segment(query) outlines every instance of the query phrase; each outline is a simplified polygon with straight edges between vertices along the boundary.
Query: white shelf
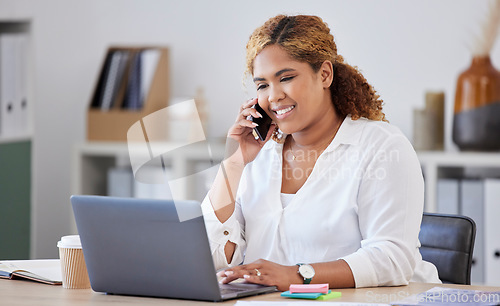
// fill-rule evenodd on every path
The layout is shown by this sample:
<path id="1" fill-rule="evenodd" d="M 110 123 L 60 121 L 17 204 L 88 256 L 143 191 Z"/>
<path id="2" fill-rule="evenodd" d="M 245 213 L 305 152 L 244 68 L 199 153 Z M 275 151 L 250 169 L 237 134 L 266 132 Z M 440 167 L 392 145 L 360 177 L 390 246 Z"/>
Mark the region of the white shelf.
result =
<path id="1" fill-rule="evenodd" d="M 447 168 L 459 168 L 463 169 L 470 168 L 500 168 L 500 152 L 454 152 L 432 151 L 419 151 L 417 154 L 421 164 L 425 179 L 425 210 L 429 212 L 437 212 L 437 183 L 440 176 L 440 170 Z"/>
<path id="2" fill-rule="evenodd" d="M 0 136 L 0 144 L 11 143 L 15 142 L 28 141 L 32 140 L 32 135 L 30 134 L 22 134 L 24 135 L 10 136 L 3 136 L 5 137 Z"/>
<path id="3" fill-rule="evenodd" d="M 442 166 L 473 167 L 500 167 L 500 152 L 449 152 L 427 151 L 421 151 L 423 152 L 418 152 L 418 156 L 421 163 L 426 164 L 434 164 Z"/>
<path id="4" fill-rule="evenodd" d="M 76 145 L 74 149 L 73 172 L 73 183 L 72 194 L 86 194 L 105 195 L 106 175 L 107 171 L 112 167 L 120 166 L 130 167 L 129 150 L 134 150 L 135 146 L 129 146 L 125 143 L 115 142 L 89 142 Z M 210 144 L 210 154 L 207 154 L 207 143 L 199 143 L 190 146 L 188 150 L 181 150 L 168 156 L 167 161 L 170 165 L 175 177 L 180 177 L 188 173 L 196 162 L 211 162 L 218 163 L 223 159 L 224 153 L 224 144 Z M 173 152 L 180 147 L 180 143 L 155 143 L 154 146 L 156 152 Z M 185 186 L 185 188 L 181 193 L 186 199 L 190 191 L 189 186 Z M 143 145 L 137 145 L 137 147 L 144 151 Z"/>
<path id="5" fill-rule="evenodd" d="M 107 156 L 111 157 L 116 156 L 129 156 L 129 146 L 127 143 L 119 142 L 87 142 L 78 144 L 75 147 L 76 152 L 88 156 Z M 168 152 L 180 147 L 183 143 L 171 142 L 163 142 L 159 143 L 154 143 L 157 151 Z M 182 152 L 185 157 L 191 159 L 206 159 L 206 155 L 201 150 L 188 150 Z M 222 157 L 224 153 L 224 144 L 220 143 L 215 145 L 211 144 L 212 153 L 214 157 Z M 137 147 L 142 149 L 142 143 L 137 145 L 132 145 L 131 148 Z M 200 148 L 205 144 L 199 144 Z"/>

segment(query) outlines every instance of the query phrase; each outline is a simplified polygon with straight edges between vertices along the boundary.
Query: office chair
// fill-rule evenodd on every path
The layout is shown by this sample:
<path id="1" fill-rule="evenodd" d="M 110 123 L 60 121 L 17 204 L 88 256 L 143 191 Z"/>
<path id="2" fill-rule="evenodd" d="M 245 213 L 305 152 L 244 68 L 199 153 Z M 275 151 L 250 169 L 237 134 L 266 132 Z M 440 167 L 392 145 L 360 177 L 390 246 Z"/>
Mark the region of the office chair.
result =
<path id="1" fill-rule="evenodd" d="M 438 271 L 439 277 L 443 283 L 463 284 L 470 285 L 470 280 L 473 250 L 476 231 L 476 226 L 474 221 L 470 218 L 465 216 L 430 213 L 424 213 L 423 216 L 419 237 L 421 244 L 420 251 L 423 259 L 434 264 Z"/>

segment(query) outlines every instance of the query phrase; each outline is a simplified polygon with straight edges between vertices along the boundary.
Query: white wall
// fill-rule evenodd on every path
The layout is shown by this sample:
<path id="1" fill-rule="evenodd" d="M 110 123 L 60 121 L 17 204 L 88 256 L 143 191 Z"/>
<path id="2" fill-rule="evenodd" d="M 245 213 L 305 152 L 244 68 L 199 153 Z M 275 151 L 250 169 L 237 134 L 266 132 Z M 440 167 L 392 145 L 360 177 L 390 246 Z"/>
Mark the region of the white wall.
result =
<path id="1" fill-rule="evenodd" d="M 486 1 L 469 0 L 413 1 L 406 0 L 320 1 L 230 1 L 87 0 L 83 1 L 51 0 L 0 0 L 0 20 L 30 19 L 34 58 L 32 92 L 34 99 L 34 179 L 33 228 L 32 257 L 57 257 L 56 242 L 61 235 L 69 234 L 71 213 L 69 199 L 71 192 L 70 173 L 72 145 L 85 140 L 86 110 L 106 48 L 110 45 L 167 45 L 171 50 L 170 66 L 172 97 L 193 95 L 198 86 L 204 87 L 211 112 L 210 136 L 222 136 L 232 122 L 239 104 L 254 93 L 251 86 L 246 94 L 242 88 L 245 44 L 251 32 L 268 18 L 279 13 L 302 13 L 319 15 L 330 25 L 337 42 L 339 52 L 350 63 L 359 67 L 385 100 L 385 109 L 388 119 L 411 138 L 412 108 L 423 106 L 425 90 L 444 90 L 446 94 L 447 122 L 447 148 L 453 149 L 450 139 L 451 116 L 456 78 L 470 63 L 470 55 L 465 45 L 486 7 Z M 500 53 L 497 46 L 492 55 L 492 62 L 500 64 Z"/>

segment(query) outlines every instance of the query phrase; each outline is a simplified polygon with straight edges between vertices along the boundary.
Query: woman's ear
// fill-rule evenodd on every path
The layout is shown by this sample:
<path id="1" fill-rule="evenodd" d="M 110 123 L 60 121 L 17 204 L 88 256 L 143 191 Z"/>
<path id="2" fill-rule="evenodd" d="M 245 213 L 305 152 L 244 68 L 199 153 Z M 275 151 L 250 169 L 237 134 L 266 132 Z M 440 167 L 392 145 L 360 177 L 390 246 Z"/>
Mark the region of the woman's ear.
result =
<path id="1" fill-rule="evenodd" d="M 327 60 L 325 61 L 324 61 L 319 70 L 321 78 L 323 84 L 323 88 L 329 88 L 333 81 L 334 71 L 333 65 L 331 61 Z"/>

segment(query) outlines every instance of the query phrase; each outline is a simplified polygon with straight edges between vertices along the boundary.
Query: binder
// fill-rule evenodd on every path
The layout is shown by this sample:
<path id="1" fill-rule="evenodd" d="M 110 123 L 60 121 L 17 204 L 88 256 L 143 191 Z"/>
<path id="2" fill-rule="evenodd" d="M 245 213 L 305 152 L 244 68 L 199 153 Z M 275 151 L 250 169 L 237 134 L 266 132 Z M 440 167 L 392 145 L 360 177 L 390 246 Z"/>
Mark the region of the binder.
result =
<path id="1" fill-rule="evenodd" d="M 125 96 L 122 104 L 122 108 L 126 110 L 131 110 L 136 111 L 142 109 L 141 92 L 141 51 L 137 51 L 132 57 L 129 70 L 128 79 L 127 79 Z"/>
<path id="2" fill-rule="evenodd" d="M 172 177 L 172 170 L 168 168 L 154 167 L 149 167 L 144 170 L 148 173 L 144 175 L 149 177 L 154 183 L 151 182 L 147 183 L 141 182 L 137 180 L 134 180 L 133 193 L 133 197 L 137 198 L 154 199 L 159 199 L 172 200 L 174 199 L 170 188 L 168 184 L 168 177 Z"/>
<path id="3" fill-rule="evenodd" d="M 140 52 L 141 60 L 141 96 L 140 94 L 141 105 L 143 105 L 147 98 L 147 96 L 150 91 L 151 86 L 161 54 L 159 49 L 147 49 Z"/>
<path id="4" fill-rule="evenodd" d="M 461 181 L 460 192 L 461 214 L 472 218 L 476 224 L 476 234 L 473 255 L 473 262 L 471 272 L 471 283 L 476 284 L 482 284 L 484 281 L 485 261 L 484 256 L 484 184 L 483 180 L 465 179 Z"/>
<path id="5" fill-rule="evenodd" d="M 106 55 L 104 62 L 102 66 L 94 93 L 90 104 L 90 108 L 100 108 L 101 106 L 104 90 L 104 85 L 110 68 L 109 68 L 111 60 L 113 53 L 109 51 Z"/>
<path id="6" fill-rule="evenodd" d="M 117 95 L 124 78 L 124 72 L 128 61 L 129 55 L 127 51 L 118 50 L 111 53 L 109 65 L 104 82 L 104 86 L 102 95 L 101 100 L 99 104 L 101 110 L 106 111 L 112 108 L 116 100 Z"/>
<path id="7" fill-rule="evenodd" d="M 29 121 L 28 119 L 29 113 L 29 103 L 27 95 L 27 34 L 20 33 L 15 36 L 15 77 L 14 116 L 15 123 L 14 128 L 15 129 L 14 133 L 18 135 L 27 133 Z"/>
<path id="8" fill-rule="evenodd" d="M 499 223 L 500 209 L 499 201 L 500 197 L 500 179 L 484 179 L 484 243 L 485 269 L 485 284 L 492 286 L 500 286 L 500 235 L 499 237 L 500 229 L 500 221 Z"/>
<path id="9" fill-rule="evenodd" d="M 107 177 L 107 195 L 115 197 L 133 197 L 133 184 L 134 180 L 133 175 L 131 169 L 121 168 L 112 168 L 108 170 Z"/>
<path id="10" fill-rule="evenodd" d="M 437 207 L 439 213 L 452 214 L 458 214 L 459 198 L 459 180 L 455 179 L 438 179 L 437 186 Z"/>
<path id="11" fill-rule="evenodd" d="M 16 131 L 15 104 L 15 68 L 16 55 L 15 57 L 16 47 L 16 38 L 15 34 L 5 33 L 0 35 L 0 135 L 3 137 L 13 136 Z"/>

